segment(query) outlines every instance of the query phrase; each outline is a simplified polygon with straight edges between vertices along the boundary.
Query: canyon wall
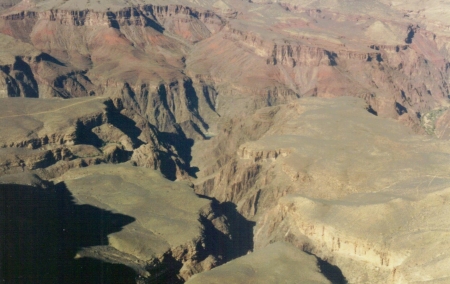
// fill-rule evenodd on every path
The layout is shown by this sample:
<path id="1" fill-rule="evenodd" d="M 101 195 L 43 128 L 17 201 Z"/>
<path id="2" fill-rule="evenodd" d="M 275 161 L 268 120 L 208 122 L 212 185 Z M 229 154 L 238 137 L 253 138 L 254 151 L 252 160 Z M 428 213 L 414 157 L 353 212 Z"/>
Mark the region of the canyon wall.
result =
<path id="1" fill-rule="evenodd" d="M 253 251 L 276 258 L 270 244 L 278 241 L 287 242 L 318 258 L 289 256 L 290 260 L 306 263 L 313 278 L 323 282 L 404 283 L 449 280 L 445 269 L 448 265 L 446 234 L 448 156 L 450 33 L 446 4 L 433 0 L 427 5 L 418 1 L 280 1 L 174 1 L 144 0 L 116 1 L 36 0 L 4 1 L 0 5 L 0 177 L 7 184 L 39 179 L 56 182 L 50 186 L 71 192 L 74 200 L 102 210 L 117 210 L 139 222 L 123 224 L 118 232 L 110 232 L 92 249 L 71 250 L 79 259 L 94 259 L 128 266 L 138 274 L 136 281 L 186 281 L 193 275 Z M 156 213 L 148 220 L 140 214 L 160 205 L 155 195 L 169 193 L 164 200 L 178 208 L 164 216 L 181 226 L 168 226 Z M 193 210 L 190 220 L 183 224 L 183 205 L 198 204 Z M 142 220 L 161 225 L 160 233 L 138 226 Z M 326 272 L 330 267 L 338 270 L 339 279 L 332 279 Z M 251 255 L 229 265 L 253 260 Z M 101 190 L 90 193 L 89 184 L 95 185 Z M 176 238 L 189 231 L 193 233 L 182 240 Z M 128 207 L 127 201 L 136 201 L 136 208 Z M 189 201 L 179 200 L 180 191 Z M 148 200 L 147 208 L 137 204 Z"/>

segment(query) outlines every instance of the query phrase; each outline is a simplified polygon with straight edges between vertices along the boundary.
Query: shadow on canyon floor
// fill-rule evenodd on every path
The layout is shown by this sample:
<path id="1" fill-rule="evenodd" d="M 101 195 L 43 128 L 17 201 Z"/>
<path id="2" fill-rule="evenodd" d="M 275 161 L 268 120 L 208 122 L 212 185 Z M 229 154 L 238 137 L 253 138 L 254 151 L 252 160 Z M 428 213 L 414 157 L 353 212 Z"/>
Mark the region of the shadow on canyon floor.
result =
<path id="1" fill-rule="evenodd" d="M 338 266 L 333 265 L 325 260 L 321 259 L 316 256 L 319 266 L 321 272 L 331 283 L 336 284 L 347 284 L 348 282 L 347 280 Z"/>
<path id="2" fill-rule="evenodd" d="M 167 158 L 161 158 L 161 165 L 160 169 L 163 174 L 170 180 L 176 180 L 176 165 L 174 161 L 169 157 L 174 156 L 178 156 L 183 160 L 185 167 L 184 169 L 191 175 L 195 177 L 195 172 L 191 172 L 190 167 L 190 163 L 192 159 L 191 149 L 194 144 L 194 140 L 186 137 L 181 131 L 179 133 L 175 133 L 161 132 L 159 139 L 166 147 L 170 149 L 170 145 L 174 147 L 177 153 L 160 153 L 165 156 L 166 154 Z"/>
<path id="3" fill-rule="evenodd" d="M 124 215 L 114 213 L 88 205 L 79 205 L 75 204 L 72 196 L 63 183 L 49 189 L 21 185 L 2 184 L 0 190 L 0 282 L 9 283 L 135 283 L 136 273 L 130 268 L 123 265 L 106 263 L 98 260 L 86 258 L 74 259 L 76 253 L 80 247 L 108 244 L 107 235 L 121 230 L 123 226 L 133 222 L 134 218 Z"/>
<path id="4" fill-rule="evenodd" d="M 220 203 L 215 199 L 200 194 L 199 197 L 211 200 L 212 202 L 213 211 L 216 212 L 217 216 L 222 215 L 226 217 L 229 228 L 229 237 L 215 228 L 211 221 L 210 221 L 203 216 L 201 220 L 205 228 L 205 235 L 209 243 L 205 244 L 211 249 L 213 255 L 219 255 L 223 256 L 223 261 L 226 262 L 236 258 L 247 254 L 248 252 L 253 250 L 254 243 L 253 242 L 253 227 L 255 226 L 255 222 L 249 221 L 236 210 L 236 205 L 231 202 Z"/>

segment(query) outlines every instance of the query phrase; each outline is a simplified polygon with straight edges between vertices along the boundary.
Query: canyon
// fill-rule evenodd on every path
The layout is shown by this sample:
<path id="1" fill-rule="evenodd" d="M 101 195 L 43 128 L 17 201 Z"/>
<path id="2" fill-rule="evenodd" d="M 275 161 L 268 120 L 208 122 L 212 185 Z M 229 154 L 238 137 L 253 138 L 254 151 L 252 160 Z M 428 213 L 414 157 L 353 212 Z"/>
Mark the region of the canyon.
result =
<path id="1" fill-rule="evenodd" d="M 450 160 L 450 89 L 450 9 L 443 1 L 263 0 L 167 0 L 0 0 L 0 279 L 7 283 L 253 283 L 443 283 L 450 281 L 448 229 Z"/>

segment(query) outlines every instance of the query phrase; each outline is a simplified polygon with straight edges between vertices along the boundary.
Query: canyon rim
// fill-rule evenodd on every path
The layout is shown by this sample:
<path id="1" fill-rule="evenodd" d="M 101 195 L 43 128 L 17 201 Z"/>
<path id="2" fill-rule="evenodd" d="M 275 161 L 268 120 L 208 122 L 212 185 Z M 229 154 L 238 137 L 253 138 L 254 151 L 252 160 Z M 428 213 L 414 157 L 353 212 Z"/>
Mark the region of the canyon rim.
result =
<path id="1" fill-rule="evenodd" d="M 0 279 L 6 283 L 450 283 L 450 203 L 450 5 L 447 1 L 255 0 L 0 0 Z"/>

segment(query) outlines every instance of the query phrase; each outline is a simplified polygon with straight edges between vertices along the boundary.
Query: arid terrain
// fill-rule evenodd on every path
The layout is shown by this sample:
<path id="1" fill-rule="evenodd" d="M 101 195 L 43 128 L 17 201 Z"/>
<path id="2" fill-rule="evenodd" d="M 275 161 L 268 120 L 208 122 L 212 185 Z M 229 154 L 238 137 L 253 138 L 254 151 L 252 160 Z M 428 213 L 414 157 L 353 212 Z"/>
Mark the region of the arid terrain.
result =
<path id="1" fill-rule="evenodd" d="M 450 4 L 445 1 L 369 0 L 216 0 L 0 0 L 0 280 L 6 283 L 440 283 L 450 283 L 450 140 Z"/>

